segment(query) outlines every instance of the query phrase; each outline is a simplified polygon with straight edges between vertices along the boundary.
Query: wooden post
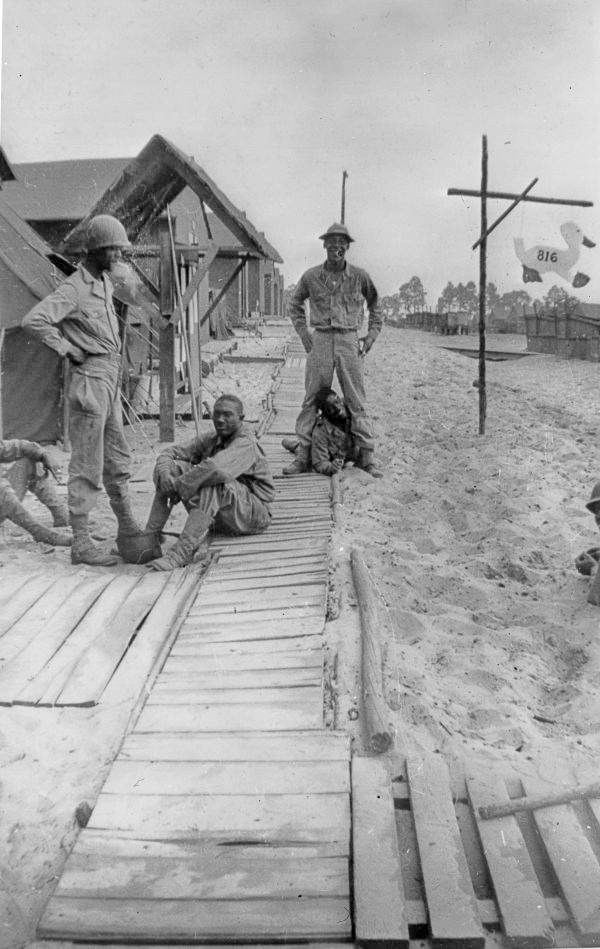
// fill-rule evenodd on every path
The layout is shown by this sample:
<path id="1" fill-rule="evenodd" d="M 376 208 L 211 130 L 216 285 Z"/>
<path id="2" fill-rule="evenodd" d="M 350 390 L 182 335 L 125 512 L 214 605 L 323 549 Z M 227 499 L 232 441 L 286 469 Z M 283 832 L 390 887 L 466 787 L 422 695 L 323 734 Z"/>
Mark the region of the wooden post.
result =
<path id="1" fill-rule="evenodd" d="M 166 215 L 161 215 L 159 222 L 160 280 L 159 284 L 160 296 L 160 310 L 162 318 L 159 333 L 159 441 L 175 441 L 175 329 L 169 319 L 173 312 L 173 279 L 168 221 Z"/>
<path id="2" fill-rule="evenodd" d="M 347 171 L 343 170 L 342 185 L 341 210 L 341 223 L 344 224 L 345 222 L 345 208 L 346 186 L 346 180 L 348 176 Z"/>
<path id="3" fill-rule="evenodd" d="M 487 402 L 486 395 L 486 375 L 485 354 L 486 350 L 485 327 L 486 287 L 487 253 L 487 198 L 488 160 L 487 137 L 485 134 L 482 138 L 482 169 L 481 192 L 481 241 L 479 249 L 479 268 L 480 272 L 479 289 L 479 435 L 485 434 L 485 427 Z"/>
<path id="4" fill-rule="evenodd" d="M 190 396 L 192 413 L 195 425 L 196 435 L 200 435 L 200 429 L 196 403 L 194 395 L 195 388 L 193 374 L 193 368 L 191 360 L 190 346 L 186 323 L 181 287 L 177 265 L 175 244 L 172 223 L 169 208 L 167 208 L 167 219 L 171 252 L 171 257 L 179 310 L 180 314 L 180 331 L 184 346 L 187 369 L 188 384 L 190 389 Z"/>

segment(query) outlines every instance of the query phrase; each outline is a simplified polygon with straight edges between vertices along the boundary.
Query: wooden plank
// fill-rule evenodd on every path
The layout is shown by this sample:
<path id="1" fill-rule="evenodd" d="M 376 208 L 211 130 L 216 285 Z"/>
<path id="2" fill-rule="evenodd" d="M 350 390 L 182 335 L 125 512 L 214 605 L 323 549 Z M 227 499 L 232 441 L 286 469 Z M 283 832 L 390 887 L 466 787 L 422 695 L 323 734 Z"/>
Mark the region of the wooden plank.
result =
<path id="1" fill-rule="evenodd" d="M 108 846 L 103 853 L 85 848 L 86 834 L 70 856 L 54 895 L 60 897 L 116 899 L 180 899 L 187 893 L 198 899 L 274 899 L 349 896 L 348 861 L 345 857 L 309 857 L 299 848 L 279 848 L 232 846 L 222 847 L 218 843 L 201 841 L 176 845 L 165 842 L 153 842 L 152 857 L 142 842 L 118 841 L 118 846 Z M 132 843 L 140 845 L 136 857 L 131 854 Z"/>
<path id="2" fill-rule="evenodd" d="M 114 900 L 57 898 L 50 900 L 38 928 L 39 938 L 69 939 L 118 940 L 180 942 L 184 940 L 251 940 L 262 941 L 279 937 L 283 931 L 289 939 L 318 938 L 351 938 L 351 920 L 347 898 L 267 900 Z"/>
<path id="3" fill-rule="evenodd" d="M 158 695 L 168 691 L 196 689 L 206 691 L 257 689 L 293 689 L 300 686 L 320 686 L 322 679 L 322 663 L 309 668 L 299 667 L 272 669 L 264 669 L 264 656 L 262 663 L 253 669 L 240 669 L 238 663 L 235 668 L 225 668 L 222 663 L 215 663 L 209 668 L 205 668 L 200 672 L 185 672 L 175 673 L 162 671 L 153 688 L 153 695 Z"/>
<path id="4" fill-rule="evenodd" d="M 239 628 L 259 625 L 266 630 L 269 626 L 280 625 L 282 630 L 281 635 L 285 635 L 283 631 L 287 621 L 311 621 L 324 623 L 323 611 L 319 600 L 315 597 L 315 602 L 308 605 L 290 605 L 286 603 L 272 608 L 264 605 L 256 610 L 242 610 L 238 612 L 237 607 L 233 606 L 229 610 L 224 606 L 205 612 L 201 610 L 196 601 L 193 608 L 189 612 L 189 621 L 197 621 L 204 616 L 205 620 L 202 625 L 206 630 L 224 628 L 228 632 L 233 624 Z"/>
<path id="5" fill-rule="evenodd" d="M 348 761 L 351 737 L 344 732 L 316 731 L 298 731 L 292 734 L 265 732 L 245 733 L 238 735 L 234 733 L 211 733 L 192 735 L 177 732 L 159 733 L 146 733 L 134 731 L 125 740 L 120 753 L 120 758 L 162 761 L 176 760 L 199 761 L 274 761 Z"/>
<path id="6" fill-rule="evenodd" d="M 322 650 L 275 652 L 270 657 L 266 657 L 263 651 L 219 655 L 197 654 L 196 647 L 191 647 L 188 653 L 183 646 L 177 654 L 168 659 L 161 673 L 161 681 L 189 678 L 194 681 L 196 677 L 208 676 L 219 681 L 219 688 L 223 683 L 221 677 L 237 676 L 241 679 L 255 671 L 264 673 L 264 679 L 258 679 L 259 684 L 269 685 L 271 676 L 279 676 L 286 681 L 303 676 L 320 678 L 323 667 L 323 655 Z M 252 645 L 254 641 L 249 641 L 243 645 Z M 205 687 L 213 688 L 212 684 Z"/>
<path id="7" fill-rule="evenodd" d="M 198 599 L 203 602 L 221 596 L 249 591 L 252 595 L 263 596 L 270 590 L 282 588 L 288 590 L 302 588 L 306 586 L 314 587 L 326 586 L 327 573 L 323 567 L 319 570 L 301 571 L 296 572 L 291 570 L 283 575 L 271 575 L 264 573 L 259 577 L 250 577 L 240 572 L 240 575 L 232 578 L 219 576 L 204 584 Z"/>
<path id="8" fill-rule="evenodd" d="M 249 794 L 227 795 L 131 795 L 101 793 L 89 821 L 88 827 L 130 833 L 155 840 L 197 839 L 201 837 L 231 841 L 238 843 L 256 841 L 284 842 L 291 845 L 305 841 L 343 841 L 349 834 L 349 799 L 347 794 L 281 794 L 256 796 Z"/>
<path id="9" fill-rule="evenodd" d="M 173 657 L 192 655 L 214 657 L 250 654 L 267 653 L 267 658 L 271 659 L 275 653 L 303 653 L 310 659 L 317 651 L 322 652 L 322 634 L 317 634 L 293 637 L 273 638 L 262 640 L 231 642 L 206 642 L 203 637 L 196 637 L 192 634 L 188 634 L 182 643 L 180 636 L 171 649 L 169 663 Z M 270 668 L 266 662 L 264 668 Z M 306 665 L 313 665 L 311 661 Z"/>
<path id="10" fill-rule="evenodd" d="M 57 705 L 89 706 L 98 702 L 107 684 L 127 649 L 138 627 L 149 613 L 168 580 L 168 576 L 154 573 L 142 576 L 122 604 L 117 613 L 95 639 L 74 667 L 65 686 L 58 697 Z"/>
<path id="11" fill-rule="evenodd" d="M 289 605 L 295 607 L 322 603 L 326 595 L 327 585 L 325 581 L 304 584 L 292 583 L 288 579 L 284 585 L 270 584 L 249 588 L 222 590 L 201 590 L 191 612 L 196 613 L 201 611 L 209 616 L 219 612 L 262 611 L 267 602 L 271 608 Z"/>
<path id="12" fill-rule="evenodd" d="M 54 619 L 58 611 L 70 594 L 70 586 L 63 576 L 55 579 L 51 585 L 10 628 L 2 637 L 0 643 L 1 656 L 4 663 L 0 676 L 0 683 L 4 682 L 4 687 L 11 682 L 12 677 L 5 675 L 10 664 L 14 663 L 15 659 L 39 634 L 43 632 L 49 621 Z M 0 698 L 6 698 L 5 692 L 0 684 Z M 81 581 L 81 574 L 76 578 Z"/>
<path id="13" fill-rule="evenodd" d="M 225 705 L 229 706 L 255 704 L 267 705 L 272 704 L 280 708 L 298 708 L 314 704 L 320 707 L 322 703 L 322 688 L 320 683 L 318 686 L 300 686 L 293 688 L 257 688 L 202 690 L 192 687 L 177 689 L 167 686 L 157 691 L 153 689 L 147 701 L 147 707 L 158 705 L 171 707 L 176 705 L 199 706 Z"/>
<path id="14" fill-rule="evenodd" d="M 539 883 L 516 818 L 512 816 L 486 821 L 479 816 L 478 808 L 484 805 L 508 803 L 509 797 L 501 775 L 487 763 L 486 768 L 467 777 L 467 789 L 475 816 L 478 833 L 489 871 L 500 915 L 504 935 L 516 945 L 523 948 L 554 945 L 554 928 Z"/>
<path id="15" fill-rule="evenodd" d="M 342 761 L 328 762 L 234 762 L 142 761 L 130 761 L 117 758 L 110 771 L 102 791 L 106 794 L 156 795 L 184 794 L 197 795 L 229 795 L 239 793 L 240 789 L 250 789 L 254 795 L 281 794 L 347 793 L 349 789 L 348 764 Z"/>
<path id="16" fill-rule="evenodd" d="M 354 756 L 352 760 L 352 813 L 355 937 L 358 944 L 393 949 L 409 946 L 407 913 L 394 815 L 394 803 L 391 791 L 391 783 L 385 764 L 379 759 Z"/>
<path id="17" fill-rule="evenodd" d="M 15 696 L 15 704 L 40 705 L 54 705 L 63 688 L 76 662 L 93 641 L 105 624 L 109 623 L 120 607 L 137 581 L 137 576 L 125 575 L 111 575 L 109 582 L 104 586 L 88 611 L 63 644 L 47 662 L 42 670 Z"/>
<path id="18" fill-rule="evenodd" d="M 431 755 L 425 758 L 417 757 L 407 759 L 407 773 L 428 911 L 431 938 L 471 949 L 484 946 L 485 940 L 478 913 L 476 900 L 459 832 L 450 789 L 449 775 L 444 760 Z"/>
<path id="19" fill-rule="evenodd" d="M 55 582 L 53 578 L 42 575 L 32 577 L 28 583 L 18 587 L 8 603 L 4 606 L 0 620 L 0 660 L 4 655 L 2 651 L 4 634 L 18 621 Z"/>
<path id="20" fill-rule="evenodd" d="M 139 706 L 160 670 L 173 641 L 177 635 L 191 601 L 197 590 L 204 572 L 202 566 L 192 565 L 182 570 L 170 573 L 168 580 L 145 623 L 143 636 L 138 637 L 132 648 L 128 650 L 116 673 L 104 691 L 101 701 L 107 704 L 119 702 L 132 704 L 131 718 L 135 719 Z"/>
<path id="21" fill-rule="evenodd" d="M 323 724 L 321 708 L 309 706 L 291 707 L 275 703 L 262 703 L 251 707 L 240 705 L 215 705 L 207 708 L 196 706 L 146 706 L 140 716 L 137 727 L 139 731 L 161 732 L 165 731 L 232 732 L 263 730 L 286 731 L 309 728 L 321 728 Z"/>
<path id="22" fill-rule="evenodd" d="M 278 640 L 287 636 L 294 639 L 304 632 L 311 637 L 322 632 L 326 623 L 322 610 L 317 613 L 300 619 L 283 617 L 274 621 L 257 622 L 254 618 L 247 622 L 239 616 L 211 621 L 206 627 L 198 627 L 199 618 L 187 618 L 181 633 L 182 642 L 196 641 L 200 637 L 206 642 L 212 641 L 221 643 L 266 640 L 271 639 Z M 257 614 L 245 614 L 251 618 Z"/>
<path id="23" fill-rule="evenodd" d="M 575 928 L 584 944 L 600 941 L 600 865 L 573 808 L 568 805 L 559 805 L 533 811 L 533 817 L 556 876 L 563 897 L 569 909 Z M 539 794 L 549 790 L 533 779 L 523 779 L 523 787 L 527 795 Z"/>

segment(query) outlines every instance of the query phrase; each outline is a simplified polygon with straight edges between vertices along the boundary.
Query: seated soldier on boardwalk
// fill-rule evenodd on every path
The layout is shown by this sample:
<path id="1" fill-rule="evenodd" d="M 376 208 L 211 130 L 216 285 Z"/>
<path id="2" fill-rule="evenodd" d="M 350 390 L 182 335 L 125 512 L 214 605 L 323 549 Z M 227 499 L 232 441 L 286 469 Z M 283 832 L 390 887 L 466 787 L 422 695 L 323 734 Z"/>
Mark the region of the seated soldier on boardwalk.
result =
<path id="1" fill-rule="evenodd" d="M 351 431 L 351 417 L 349 409 L 333 389 L 324 386 L 318 392 L 315 398 L 315 407 L 318 413 L 311 437 L 311 465 L 313 470 L 324 475 L 332 475 L 343 468 L 348 461 L 356 462 L 358 454 Z M 296 452 L 299 444 L 298 440 L 283 438 L 282 443 L 283 447 L 292 452 Z M 283 469 L 283 474 L 293 474 L 298 472 L 294 465 Z"/>
<path id="2" fill-rule="evenodd" d="M 50 455 L 39 444 L 26 440 L 15 439 L 0 441 L 0 463 L 16 462 L 6 473 L 0 471 L 0 522 L 7 518 L 29 532 L 36 541 L 56 546 L 70 546 L 73 540 L 69 531 L 50 529 L 41 524 L 27 512 L 22 503 L 25 494 L 28 489 L 51 511 L 54 527 L 65 527 L 69 521 L 66 504 L 60 499 L 49 476 L 57 477 Z"/>
<path id="3" fill-rule="evenodd" d="M 167 521 L 173 506 L 181 500 L 189 513 L 183 530 L 174 546 L 163 556 L 148 565 L 157 570 L 169 570 L 189 564 L 197 551 L 205 542 L 212 525 L 227 534 L 238 535 L 259 533 L 267 528 L 271 519 L 270 504 L 276 492 L 265 454 L 250 427 L 243 422 L 244 412 L 242 402 L 234 395 L 222 395 L 215 402 L 213 413 L 214 432 L 201 435 L 184 444 L 171 446 L 158 456 L 154 473 L 156 491 L 146 529 L 159 535 Z"/>

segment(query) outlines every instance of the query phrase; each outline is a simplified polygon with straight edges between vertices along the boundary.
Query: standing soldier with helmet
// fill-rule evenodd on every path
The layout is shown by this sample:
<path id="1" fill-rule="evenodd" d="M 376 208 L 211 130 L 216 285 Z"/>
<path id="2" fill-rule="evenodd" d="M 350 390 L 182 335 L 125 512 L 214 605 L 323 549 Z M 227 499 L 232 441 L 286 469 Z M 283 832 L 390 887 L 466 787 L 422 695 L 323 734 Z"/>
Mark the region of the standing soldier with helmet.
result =
<path id="1" fill-rule="evenodd" d="M 104 484 L 122 536 L 135 534 L 141 531 L 132 514 L 128 490 L 130 474 L 130 453 L 124 437 L 120 399 L 121 365 L 121 342 L 118 319 L 113 304 L 110 272 L 130 244 L 123 225 L 111 215 L 98 215 L 90 220 L 86 236 L 85 256 L 73 274 L 26 315 L 22 323 L 24 329 L 60 355 L 70 359 L 72 370 L 67 396 L 69 403 L 69 434 L 71 446 L 68 486 L 69 521 L 73 531 L 72 563 L 106 567 L 117 563 L 117 558 L 94 544 L 91 538 L 88 519 Z"/>
<path id="2" fill-rule="evenodd" d="M 353 239 L 344 224 L 332 224 L 321 237 L 326 253 L 325 262 L 306 271 L 300 279 L 290 299 L 288 313 L 307 353 L 304 400 L 296 422 L 296 433 L 299 443 L 294 462 L 284 470 L 284 474 L 296 474 L 310 470 L 311 437 L 316 418 L 315 398 L 321 388 L 331 386 L 335 371 L 352 420 L 352 437 L 357 450 L 356 465 L 375 477 L 382 477 L 373 460 L 374 445 L 372 429 L 366 415 L 362 360 L 371 348 L 381 329 L 382 313 L 376 289 L 367 272 L 345 261 L 345 255 Z M 358 332 L 362 325 L 365 301 L 369 315 L 367 335 L 359 341 Z M 307 327 L 305 303 L 309 299 L 311 333 Z"/>

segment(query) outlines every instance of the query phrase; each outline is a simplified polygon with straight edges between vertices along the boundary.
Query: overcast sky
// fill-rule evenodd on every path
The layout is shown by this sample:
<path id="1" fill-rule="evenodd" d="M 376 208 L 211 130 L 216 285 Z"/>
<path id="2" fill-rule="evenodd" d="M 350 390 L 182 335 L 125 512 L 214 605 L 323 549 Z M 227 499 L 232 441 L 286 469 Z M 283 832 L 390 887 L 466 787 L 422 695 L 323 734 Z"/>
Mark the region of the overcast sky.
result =
<path id="1" fill-rule="evenodd" d="M 600 301 L 600 172 L 598 70 L 600 3 L 592 0 L 208 0 L 3 0 L 1 142 L 11 162 L 135 156 L 155 132 L 163 135 L 195 159 L 281 253 L 286 284 L 296 282 L 303 269 L 323 259 L 318 235 L 339 216 L 342 172 L 347 169 L 346 222 L 355 238 L 349 259 L 369 270 L 381 293 L 391 293 L 415 274 L 422 278 L 432 308 L 446 283 L 478 279 L 478 254 L 470 250 L 480 227 L 478 200 L 446 196 L 448 187 L 480 187 L 482 134 L 488 134 L 490 190 L 521 192 L 535 176 L 539 195 L 593 200 L 594 209 L 526 205 L 514 212 L 489 239 L 488 274 L 501 291 L 523 288 L 542 296 L 554 282 L 585 300 Z M 599 247 L 582 250 L 578 268 L 593 278 L 585 290 L 574 290 L 556 275 L 546 275 L 543 284 L 523 284 L 512 238 L 560 245 L 559 225 L 574 219 Z M 508 204 L 490 201 L 489 216 L 492 221 Z"/>

